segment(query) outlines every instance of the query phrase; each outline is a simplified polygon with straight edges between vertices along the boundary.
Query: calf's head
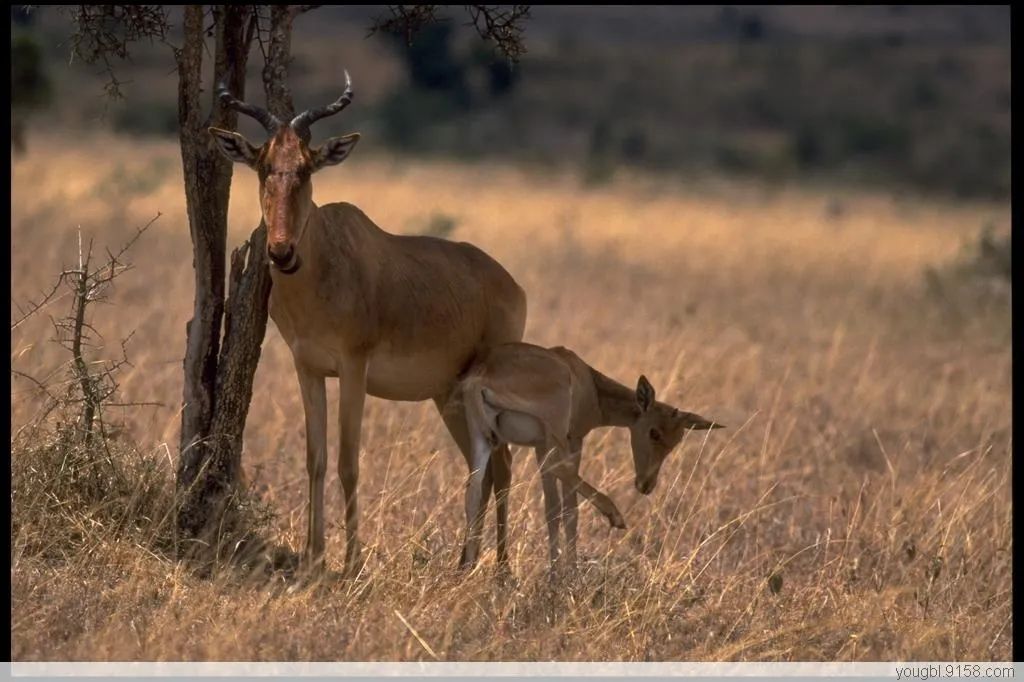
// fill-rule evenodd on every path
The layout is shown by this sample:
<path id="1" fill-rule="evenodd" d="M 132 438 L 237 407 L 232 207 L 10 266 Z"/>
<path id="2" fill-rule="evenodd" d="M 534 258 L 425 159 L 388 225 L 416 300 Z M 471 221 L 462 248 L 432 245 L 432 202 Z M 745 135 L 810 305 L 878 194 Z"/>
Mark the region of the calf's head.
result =
<path id="1" fill-rule="evenodd" d="M 655 400 L 655 390 L 645 376 L 641 376 L 638 381 L 636 392 L 635 418 L 629 429 L 635 472 L 635 488 L 643 494 L 648 495 L 655 489 L 662 464 L 680 442 L 687 431 L 712 429 L 724 427 L 697 414 L 681 411 L 670 405 Z"/>

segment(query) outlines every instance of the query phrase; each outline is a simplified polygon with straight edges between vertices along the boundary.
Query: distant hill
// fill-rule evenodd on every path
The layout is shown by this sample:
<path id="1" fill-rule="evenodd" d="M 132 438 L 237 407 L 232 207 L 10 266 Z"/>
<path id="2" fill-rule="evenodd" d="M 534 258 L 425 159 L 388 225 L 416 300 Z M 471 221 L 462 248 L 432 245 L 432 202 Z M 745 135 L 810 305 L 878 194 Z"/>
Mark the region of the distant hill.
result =
<path id="1" fill-rule="evenodd" d="M 504 158 L 519 162 L 576 165 L 588 180 L 602 183 L 624 165 L 683 175 L 696 172 L 737 173 L 773 180 L 861 182 L 976 197 L 1008 197 L 1010 153 L 1010 20 L 1007 6 L 827 6 L 535 7 L 525 29 L 528 54 L 497 90 L 494 67 L 460 13 L 453 14 L 451 35 L 420 36 L 438 42 L 436 54 L 419 43 L 429 62 L 451 59 L 450 80 L 418 88 L 402 60 L 402 44 L 385 36 L 366 37 L 373 18 L 383 9 L 369 6 L 325 6 L 297 20 L 292 85 L 297 102 L 310 104 L 336 96 L 343 66 L 354 75 L 358 103 L 344 117 L 323 122 L 322 135 L 360 127 L 375 144 L 410 153 Z M 107 126 L 142 134 L 172 134 L 175 124 L 175 80 L 165 46 L 140 46 L 121 72 L 130 102 L 113 104 L 102 100 L 98 69 L 68 64 L 67 18 L 45 7 L 30 28 L 46 47 L 59 107 L 44 119 L 61 126 Z M 250 92 L 256 92 L 258 69 L 251 69 Z"/>
<path id="2" fill-rule="evenodd" d="M 682 43 L 731 40 L 740 37 L 755 24 L 760 24 L 763 40 L 840 40 L 900 36 L 909 42 L 980 43 L 1010 45 L 1010 6 L 875 5 L 791 6 L 734 5 L 628 6 L 545 6 L 532 7 L 527 39 L 533 43 L 562 40 L 566 35 L 574 35 L 582 42 L 621 46 L 636 45 L 647 47 L 676 45 Z M 364 26 L 383 11 L 380 6 L 326 6 L 316 10 L 325 20 L 307 28 L 315 34 L 329 34 L 334 20 Z M 450 14 L 457 23 L 465 18 L 457 11 Z"/>

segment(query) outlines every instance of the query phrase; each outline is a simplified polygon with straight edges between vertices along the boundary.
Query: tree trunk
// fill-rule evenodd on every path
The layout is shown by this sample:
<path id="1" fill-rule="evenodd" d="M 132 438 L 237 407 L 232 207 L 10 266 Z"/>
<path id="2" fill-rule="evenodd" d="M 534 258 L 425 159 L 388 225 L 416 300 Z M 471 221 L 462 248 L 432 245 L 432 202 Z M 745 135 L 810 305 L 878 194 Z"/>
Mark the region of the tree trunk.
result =
<path id="1" fill-rule="evenodd" d="M 233 484 L 240 480 L 242 436 L 251 399 L 253 382 L 267 325 L 269 297 L 271 282 L 266 251 L 266 228 L 262 223 L 254 231 L 247 242 L 233 252 L 229 294 L 226 307 L 224 340 L 221 353 L 216 388 L 217 401 L 211 431 L 217 438 L 211 442 L 211 460 L 218 463 L 223 472 L 223 478 Z"/>
<path id="2" fill-rule="evenodd" d="M 271 22 L 270 41 L 267 57 L 267 62 L 263 70 L 262 76 L 269 110 L 282 121 L 289 121 L 294 115 L 294 106 L 288 85 L 288 67 L 290 63 L 290 45 L 293 21 L 300 6 L 271 5 Z"/>
<path id="3" fill-rule="evenodd" d="M 242 440 L 256 370 L 267 323 L 271 282 L 266 251 L 266 229 L 262 221 L 245 244 L 232 252 L 229 298 L 223 300 L 228 204 L 232 166 L 215 148 L 205 128 L 211 125 L 235 130 L 238 114 L 220 105 L 215 96 L 210 121 L 199 125 L 199 100 L 203 39 L 201 6 L 188 6 L 185 15 L 185 47 L 179 54 L 179 116 L 182 123 L 181 139 L 189 217 L 193 243 L 196 290 L 194 318 L 187 327 L 184 404 L 177 485 L 181 496 L 177 524 L 184 537 L 197 538 L 220 526 L 226 502 L 240 480 Z M 215 11 L 217 31 L 216 74 L 225 74 L 232 93 L 244 100 L 244 73 L 256 19 L 246 6 L 221 6 Z M 295 115 L 287 81 L 292 23 L 297 12 L 295 7 L 272 6 L 270 40 L 263 80 L 269 110 L 284 121 Z M 224 325 L 223 341 L 219 343 L 222 317 Z"/>
<path id="4" fill-rule="evenodd" d="M 211 115 L 204 121 L 200 99 L 202 88 L 201 70 L 204 46 L 203 5 L 188 5 L 184 13 L 184 46 L 178 51 L 180 140 L 195 273 L 195 296 L 193 317 L 186 327 L 187 344 L 184 365 L 183 409 L 177 484 L 182 496 L 178 516 L 179 529 L 191 537 L 198 536 L 217 516 L 218 501 L 233 483 L 231 468 L 212 457 L 211 439 L 216 411 L 219 368 L 218 355 L 224 304 L 227 214 L 233 165 L 215 147 L 206 129 L 210 125 L 232 129 L 237 125 L 237 113 L 219 103 L 214 92 Z M 216 73 L 223 76 L 237 96 L 244 97 L 244 77 L 249 45 L 246 29 L 251 10 L 245 6 L 220 6 L 215 9 L 216 29 Z M 258 355 L 250 361 L 254 371 Z"/>
<path id="5" fill-rule="evenodd" d="M 220 356 L 216 385 L 216 401 L 211 432 L 216 437 L 210 444 L 211 451 L 210 459 L 222 473 L 221 478 L 235 484 L 240 478 L 242 437 L 248 409 L 251 400 L 253 379 L 267 325 L 269 296 L 271 283 L 266 247 L 266 226 L 261 222 L 246 243 L 232 253 L 231 282 L 225 318 L 224 341 Z M 271 5 L 271 30 L 266 62 L 262 75 L 268 109 L 282 121 L 289 121 L 295 114 L 288 83 L 292 26 L 298 7 Z"/>

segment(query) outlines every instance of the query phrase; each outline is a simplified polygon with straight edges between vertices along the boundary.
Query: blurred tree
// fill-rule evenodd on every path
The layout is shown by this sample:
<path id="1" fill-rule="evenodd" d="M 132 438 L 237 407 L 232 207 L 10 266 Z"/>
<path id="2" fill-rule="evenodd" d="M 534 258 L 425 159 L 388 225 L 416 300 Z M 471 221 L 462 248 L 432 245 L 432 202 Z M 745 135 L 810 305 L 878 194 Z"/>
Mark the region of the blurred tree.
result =
<path id="1" fill-rule="evenodd" d="M 452 25 L 445 23 L 435 23 L 421 30 L 413 42 L 403 42 L 405 48 L 402 52 L 403 60 L 410 77 L 412 87 L 433 90 L 448 91 L 458 96 L 466 97 L 465 65 L 455 59 L 452 47 Z"/>
<path id="2" fill-rule="evenodd" d="M 501 97 L 510 92 L 518 82 L 520 72 L 510 60 L 496 58 L 492 51 L 480 45 L 472 54 L 471 62 L 473 66 L 484 71 L 488 88 L 488 94 L 494 98 Z"/>
<path id="3" fill-rule="evenodd" d="M 51 96 L 51 82 L 44 68 L 42 51 L 35 38 L 28 34 L 19 31 L 11 36 L 11 145 L 17 155 L 25 152 L 25 126 L 32 113 L 49 105 Z M 25 14 L 12 12 L 12 17 L 18 14 Z"/>
<path id="4" fill-rule="evenodd" d="M 462 8 L 470 15 L 470 25 L 474 27 L 481 38 L 495 46 L 498 51 L 514 63 L 526 51 L 522 36 L 525 20 L 529 18 L 530 5 L 501 6 L 467 5 Z M 371 34 L 381 31 L 401 36 L 411 44 L 415 36 L 425 28 L 433 26 L 442 21 L 441 5 L 403 5 L 387 7 L 388 15 L 378 16 L 370 30 Z"/>
<path id="5" fill-rule="evenodd" d="M 525 52 L 521 37 L 521 23 L 528 15 L 528 6 L 515 6 L 511 9 L 487 6 L 464 6 L 478 34 L 496 49 L 489 49 L 482 44 L 468 50 L 457 45 L 455 28 L 437 4 L 411 6 L 391 6 L 387 17 L 378 17 L 370 32 L 383 32 L 395 38 L 400 56 L 409 77 L 409 85 L 397 88 L 383 101 L 379 112 L 384 138 L 388 143 L 409 151 L 422 151 L 436 145 L 435 126 L 452 120 L 489 99 L 506 95 L 517 82 L 516 60 Z"/>
<path id="6" fill-rule="evenodd" d="M 167 38 L 171 27 L 163 5 L 65 5 L 76 26 L 71 38 L 73 53 L 88 64 L 102 64 L 109 77 L 105 90 L 113 97 L 123 96 L 113 63 L 130 58 L 130 45 L 144 39 L 165 44 L 171 49 L 178 71 L 178 121 L 187 208 L 193 247 L 196 292 L 193 318 L 186 326 L 182 423 L 177 479 L 181 499 L 177 525 L 184 538 L 211 538 L 240 479 L 242 435 L 252 392 L 252 383 L 267 322 L 267 304 L 271 285 L 266 260 L 265 227 L 261 222 L 244 245 L 232 253 L 230 277 L 226 271 L 227 213 L 233 166 L 216 148 L 206 131 L 210 125 L 234 130 L 238 114 L 219 100 L 213 87 L 209 114 L 202 104 L 204 54 L 213 54 L 215 82 L 224 83 L 237 98 L 244 99 L 246 65 L 253 40 L 258 41 L 265 59 L 262 78 L 269 111 L 285 121 L 295 114 L 287 79 L 294 19 L 318 5 L 188 5 L 184 8 L 182 45 L 171 45 Z M 519 6 L 510 11 L 490 6 L 466 6 L 479 32 L 513 60 L 522 50 L 520 21 L 529 13 Z M 431 5 L 419 10 L 392 7 L 393 18 L 415 16 L 417 31 L 437 22 Z M 428 64 L 421 78 L 451 77 L 442 70 L 440 77 Z M 214 38 L 214 50 L 209 52 L 206 37 Z M 189 543 L 191 547 L 213 546 L 217 543 Z M 225 298 L 225 281 L 231 286 Z"/>

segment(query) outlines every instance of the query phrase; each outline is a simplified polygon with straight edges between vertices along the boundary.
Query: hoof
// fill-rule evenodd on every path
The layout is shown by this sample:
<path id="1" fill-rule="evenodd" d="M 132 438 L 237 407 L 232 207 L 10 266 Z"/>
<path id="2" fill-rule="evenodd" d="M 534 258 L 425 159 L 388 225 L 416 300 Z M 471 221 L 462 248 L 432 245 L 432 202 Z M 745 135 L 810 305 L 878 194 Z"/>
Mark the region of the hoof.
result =
<path id="1" fill-rule="evenodd" d="M 613 514 L 609 515 L 608 518 L 610 524 L 613 528 L 622 529 L 626 529 L 627 527 L 624 517 L 616 510 Z"/>
<path id="2" fill-rule="evenodd" d="M 519 582 L 516 576 L 507 564 L 499 564 L 495 573 L 495 580 L 498 585 L 503 588 L 516 588 L 519 586 Z"/>
<path id="3" fill-rule="evenodd" d="M 460 555 L 458 566 L 458 570 L 464 572 L 469 572 L 476 566 L 478 557 L 474 555 L 470 559 L 468 549 L 464 546 Z"/>

